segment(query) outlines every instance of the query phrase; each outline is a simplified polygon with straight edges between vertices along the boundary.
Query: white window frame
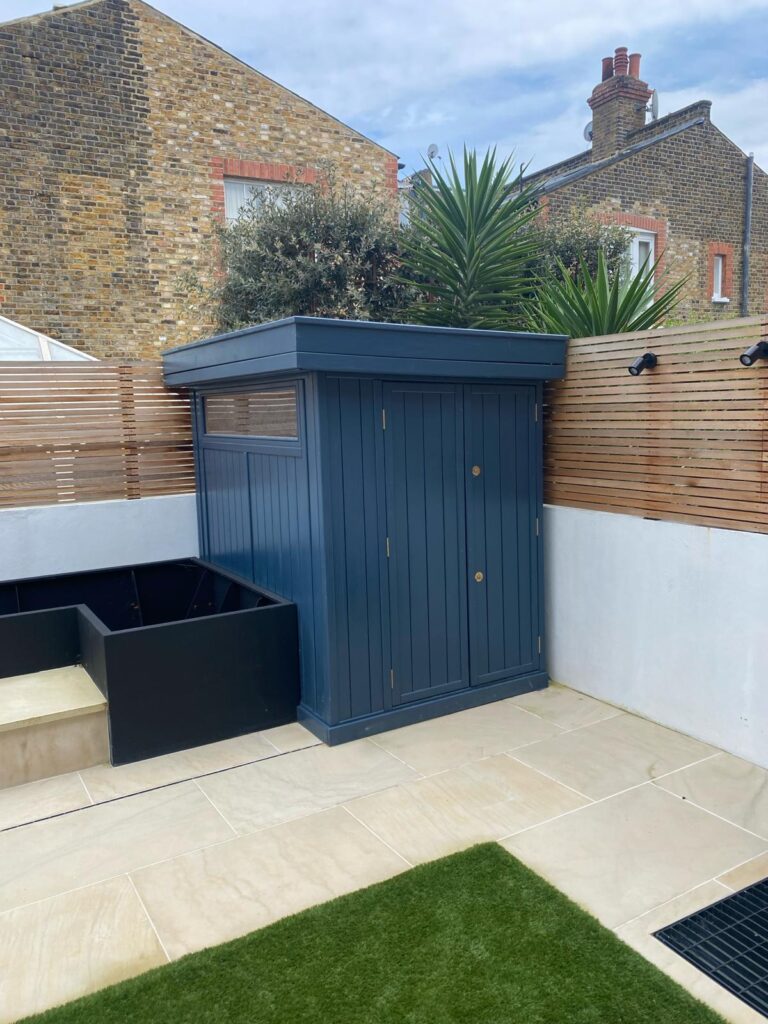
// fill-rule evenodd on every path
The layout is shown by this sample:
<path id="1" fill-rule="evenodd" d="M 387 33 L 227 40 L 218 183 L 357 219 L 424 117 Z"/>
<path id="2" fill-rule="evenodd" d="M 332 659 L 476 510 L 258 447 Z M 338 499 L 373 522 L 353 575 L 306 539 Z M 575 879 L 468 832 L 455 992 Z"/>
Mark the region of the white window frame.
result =
<path id="1" fill-rule="evenodd" d="M 645 242 L 649 247 L 647 262 L 647 269 L 655 264 L 656 260 L 656 241 L 657 237 L 655 233 L 643 230 L 632 230 L 632 238 L 630 244 L 630 269 L 632 278 L 636 275 L 646 261 L 641 255 L 641 247 Z"/>
<path id="2" fill-rule="evenodd" d="M 715 253 L 712 258 L 713 259 L 712 268 L 713 292 L 711 299 L 712 303 L 719 303 L 726 304 L 730 302 L 730 298 L 722 293 L 726 274 L 726 262 L 727 256 L 723 253 Z"/>
<path id="3" fill-rule="evenodd" d="M 224 180 L 225 218 L 228 225 L 235 224 L 251 195 L 272 191 L 279 193 L 289 193 L 302 186 L 290 181 L 277 181 L 266 179 L 246 178 L 230 175 L 226 175 Z M 236 185 L 241 187 L 245 197 L 236 200 L 234 195 L 235 189 L 228 189 L 228 185 Z"/>

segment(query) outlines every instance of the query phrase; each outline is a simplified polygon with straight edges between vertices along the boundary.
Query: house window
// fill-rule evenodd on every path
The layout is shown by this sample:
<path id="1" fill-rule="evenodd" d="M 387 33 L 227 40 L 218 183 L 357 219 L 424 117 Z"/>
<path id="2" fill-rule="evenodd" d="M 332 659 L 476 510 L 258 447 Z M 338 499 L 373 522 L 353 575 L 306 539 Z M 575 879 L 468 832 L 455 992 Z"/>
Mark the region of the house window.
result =
<path id="1" fill-rule="evenodd" d="M 298 440 L 297 392 L 296 385 L 289 385 L 284 387 L 243 392 L 220 393 L 204 396 L 205 432 L 210 435 L 271 438 Z"/>
<path id="2" fill-rule="evenodd" d="M 710 242 L 708 249 L 708 295 L 712 303 L 727 305 L 733 292 L 734 247 L 731 243 L 723 242 Z"/>
<path id="3" fill-rule="evenodd" d="M 630 263 L 631 271 L 633 278 L 641 269 L 648 270 L 652 268 L 656 260 L 655 250 L 656 240 L 656 234 L 644 231 L 634 231 L 630 246 Z"/>
<path id="4" fill-rule="evenodd" d="M 725 294 L 726 268 L 726 256 L 723 254 L 716 254 L 713 256 L 712 277 L 713 285 L 712 302 L 718 302 L 725 303 L 729 302 L 729 297 Z"/>
<path id="5" fill-rule="evenodd" d="M 278 196 L 295 192 L 298 186 L 290 182 L 224 177 L 225 218 L 228 224 L 234 223 L 251 199 L 267 193 Z"/>

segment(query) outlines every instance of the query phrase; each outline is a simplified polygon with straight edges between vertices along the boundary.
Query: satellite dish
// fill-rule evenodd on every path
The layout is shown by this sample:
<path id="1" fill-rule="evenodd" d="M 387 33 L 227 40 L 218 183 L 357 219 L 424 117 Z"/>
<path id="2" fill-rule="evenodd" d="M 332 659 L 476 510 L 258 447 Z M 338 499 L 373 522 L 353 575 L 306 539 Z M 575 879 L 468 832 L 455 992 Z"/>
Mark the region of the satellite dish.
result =
<path id="1" fill-rule="evenodd" d="M 428 146 L 427 155 L 430 160 L 434 160 L 438 156 L 439 152 L 439 147 L 433 143 Z"/>
<path id="2" fill-rule="evenodd" d="M 593 122 L 589 121 L 585 126 L 583 130 L 583 135 L 584 139 L 588 142 L 592 142 L 593 138 Z"/>
<path id="3" fill-rule="evenodd" d="M 659 115 L 659 99 L 657 90 L 654 89 L 651 94 L 650 104 L 649 108 L 651 115 L 653 121 L 657 120 Z"/>

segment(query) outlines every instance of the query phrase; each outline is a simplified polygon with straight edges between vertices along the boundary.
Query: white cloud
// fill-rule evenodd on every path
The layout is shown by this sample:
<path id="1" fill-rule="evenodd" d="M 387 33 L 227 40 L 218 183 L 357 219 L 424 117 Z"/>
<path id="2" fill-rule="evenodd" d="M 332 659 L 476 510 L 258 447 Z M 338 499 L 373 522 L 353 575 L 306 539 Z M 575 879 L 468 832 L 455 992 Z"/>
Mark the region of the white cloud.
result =
<path id="1" fill-rule="evenodd" d="M 503 157 L 514 151 L 516 159 L 530 165 L 531 169 L 542 167 L 572 155 L 586 147 L 582 134 L 584 124 L 589 120 L 590 112 L 584 99 L 589 91 L 587 84 L 575 90 L 576 98 L 570 98 L 548 87 L 522 94 L 512 89 L 504 91 L 499 98 L 478 102 L 470 95 L 453 94 L 443 108 L 444 118 L 432 123 L 428 99 L 414 106 L 405 120 L 397 119 L 382 141 L 396 152 L 408 153 L 412 162 L 418 153 L 423 153 L 430 142 L 437 142 L 444 154 L 448 148 L 459 150 L 464 142 L 479 149 L 494 146 Z"/>
<path id="2" fill-rule="evenodd" d="M 519 156 L 541 167 L 585 148 L 581 130 L 591 115 L 585 101 L 600 74 L 600 58 L 621 43 L 644 53 L 643 70 L 653 85 L 667 80 L 671 72 L 695 78 L 695 47 L 661 64 L 661 48 L 673 30 L 681 34 L 736 24 L 742 18 L 768 12 L 768 0 L 737 0 L 727 5 L 718 0 L 647 0 L 641 7 L 629 0 L 595 0 L 587 7 L 560 0 L 473 0 L 389 0 L 383 5 L 350 4 L 337 0 L 286 0 L 281 7 L 244 0 L 219 0 L 226 13 L 212 22 L 208 0 L 158 0 L 168 12 L 204 32 L 267 73 L 402 154 L 410 168 L 431 141 L 457 148 L 465 141 L 481 146 L 498 143 L 500 150 L 516 149 Z M 763 152 L 766 103 L 746 105 L 743 117 L 737 116 L 738 93 L 745 88 L 746 71 L 733 61 L 744 78 L 727 89 L 705 82 L 690 85 L 689 93 L 715 101 L 714 119 L 738 144 Z"/>
<path id="3" fill-rule="evenodd" d="M 768 122 L 765 115 L 768 110 L 768 77 L 750 82 L 745 86 L 726 91 L 719 85 L 705 82 L 680 90 L 663 94 L 660 98 L 660 113 L 667 113 L 685 106 L 699 99 L 705 98 L 712 101 L 711 119 L 716 126 L 745 152 L 754 152 L 756 161 L 764 170 L 768 170 Z"/>
<path id="4" fill-rule="evenodd" d="M 645 0 L 641 7 L 633 0 L 592 0 L 587 7 L 567 0 L 423 0 L 390 0 L 377 4 L 351 3 L 347 0 L 286 0 L 276 5 L 245 0 L 154 0 L 155 6 L 323 106 L 331 107 L 340 117 L 352 118 L 404 102 L 409 95 L 432 94 L 465 80 L 487 78 L 498 73 L 529 68 L 557 70 L 577 58 L 589 58 L 599 72 L 599 56 L 619 43 L 651 53 L 663 30 L 678 26 L 733 22 L 749 12 L 768 11 L 768 0 L 676 0 Z M 8 18 L 50 7 L 46 0 L 0 0 L 0 11 Z"/>
<path id="5" fill-rule="evenodd" d="M 732 141 L 746 152 L 754 152 L 756 161 L 763 169 L 768 169 L 768 125 L 764 113 L 768 108 L 768 77 L 729 89 L 710 81 L 703 81 L 684 89 L 662 92 L 660 96 L 660 117 L 698 101 L 709 99 L 712 103 L 711 117 L 714 124 Z M 516 148 L 520 156 L 532 160 L 532 169 L 540 168 L 575 154 L 589 147 L 582 135 L 583 129 L 591 115 L 586 103 L 577 99 L 569 103 L 554 117 L 545 117 L 527 126 L 515 137 L 504 136 L 500 149 Z"/>
<path id="6" fill-rule="evenodd" d="M 671 81 L 677 91 L 662 96 L 663 110 L 703 97 L 714 100 L 713 120 L 742 147 L 754 150 L 760 162 L 768 163 L 767 80 L 749 82 L 750 69 L 732 53 L 732 81 L 697 81 L 695 42 L 673 57 L 664 49 L 671 36 L 709 32 L 710 59 L 719 44 L 719 31 L 748 18 L 768 21 L 768 0 L 644 0 L 593 0 L 587 7 L 564 0 L 387 0 L 382 4 L 352 3 L 348 0 L 283 0 L 279 5 L 243 0 L 154 0 L 155 6 L 404 156 L 411 166 L 430 142 L 457 147 L 465 140 L 477 146 L 498 143 L 501 150 L 515 147 L 523 160 L 533 157 L 536 167 L 564 158 L 583 148 L 582 129 L 590 115 L 585 100 L 600 75 L 600 58 L 620 43 L 644 53 L 643 73 L 653 85 Z M 8 18 L 47 8 L 50 0 L 0 0 L 0 15 Z M 727 65 L 729 53 L 717 53 L 717 60 Z"/>
<path id="7" fill-rule="evenodd" d="M 163 10 L 254 63 L 257 67 L 348 120 L 405 102 L 408 95 L 433 94 L 466 80 L 485 79 L 498 73 L 533 68 L 557 70 L 577 58 L 593 61 L 595 76 L 599 71 L 599 56 L 621 43 L 651 53 L 663 30 L 676 26 L 735 21 L 745 13 L 768 9 L 768 0 L 689 0 L 682 2 L 647 0 L 640 6 L 630 0 L 593 0 L 588 7 L 563 0 L 473 0 L 472 4 L 462 0 L 388 0 L 383 4 L 353 4 L 339 0 L 285 0 L 280 4 L 255 4 L 250 0 L 219 0 L 213 14 L 209 0 L 155 0 Z"/>

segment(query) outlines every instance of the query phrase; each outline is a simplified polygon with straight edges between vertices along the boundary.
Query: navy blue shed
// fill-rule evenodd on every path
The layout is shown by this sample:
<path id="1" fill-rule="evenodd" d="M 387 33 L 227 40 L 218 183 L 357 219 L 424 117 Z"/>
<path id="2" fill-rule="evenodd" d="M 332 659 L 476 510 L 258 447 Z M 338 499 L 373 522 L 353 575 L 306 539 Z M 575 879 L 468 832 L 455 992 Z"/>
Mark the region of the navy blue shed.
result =
<path id="1" fill-rule="evenodd" d="M 563 376 L 566 342 L 564 337 L 297 317 L 227 334 L 172 350 L 163 357 L 167 385 L 192 389 L 202 558 L 296 603 L 299 617 L 301 696 L 298 718 L 325 741 L 340 742 L 545 686 L 542 574 L 542 381 Z"/>

